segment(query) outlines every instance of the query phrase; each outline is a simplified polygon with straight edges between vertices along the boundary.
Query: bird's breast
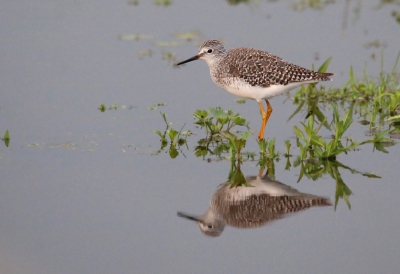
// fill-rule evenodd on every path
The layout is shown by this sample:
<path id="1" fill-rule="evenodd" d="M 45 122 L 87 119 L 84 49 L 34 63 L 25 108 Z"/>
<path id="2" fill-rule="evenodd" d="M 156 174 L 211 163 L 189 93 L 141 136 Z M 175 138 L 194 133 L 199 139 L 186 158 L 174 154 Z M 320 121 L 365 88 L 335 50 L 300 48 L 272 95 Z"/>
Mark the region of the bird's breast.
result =
<path id="1" fill-rule="evenodd" d="M 285 85 L 271 85 L 267 87 L 255 86 L 251 85 L 245 81 L 239 78 L 225 77 L 216 77 L 215 75 L 211 75 L 212 78 L 216 85 L 225 90 L 239 97 L 256 100 L 267 99 L 281 94 L 285 92 L 293 89 L 299 87 L 302 83 L 292 83 Z"/>

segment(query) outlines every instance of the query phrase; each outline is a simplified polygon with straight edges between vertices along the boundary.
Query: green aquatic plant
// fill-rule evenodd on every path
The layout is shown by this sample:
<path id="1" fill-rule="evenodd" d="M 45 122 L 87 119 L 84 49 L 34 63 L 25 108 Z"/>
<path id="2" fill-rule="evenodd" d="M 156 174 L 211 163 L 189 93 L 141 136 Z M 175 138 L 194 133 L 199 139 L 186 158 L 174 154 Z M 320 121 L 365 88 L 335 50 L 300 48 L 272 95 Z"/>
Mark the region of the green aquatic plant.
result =
<path id="1" fill-rule="evenodd" d="M 290 154 L 290 150 L 291 144 L 290 140 L 286 140 L 285 142 L 286 150 L 286 154 L 285 152 L 284 156 L 286 159 L 285 171 L 286 170 L 290 170 L 291 165 L 290 158 L 292 155 Z"/>
<path id="2" fill-rule="evenodd" d="M 325 116 L 321 110 L 319 105 L 318 94 L 324 91 L 323 85 L 319 90 L 315 87 L 317 83 L 310 84 L 301 86 L 300 90 L 294 96 L 295 100 L 295 104 L 298 104 L 298 106 L 291 116 L 289 117 L 288 121 L 290 120 L 303 109 L 307 108 L 307 114 L 306 118 L 311 116 L 318 119 L 317 120 L 321 123 L 328 129 L 330 129 Z M 319 68 L 317 71 L 322 73 L 326 72 L 329 65 L 331 61 L 331 58 L 328 58 Z M 302 98 L 302 100 L 298 99 Z"/>
<path id="3" fill-rule="evenodd" d="M 155 110 L 159 107 L 167 106 L 166 105 L 166 103 L 158 102 L 160 103 L 157 103 L 147 108 L 150 110 Z"/>
<path id="4" fill-rule="evenodd" d="M 266 167 L 269 172 L 269 176 L 272 178 L 275 178 L 275 164 L 274 166 L 275 161 L 279 161 L 279 154 L 275 149 L 275 139 L 260 139 L 262 140 L 258 140 L 259 150 L 259 157 L 258 164 L 257 164 L 260 168 L 261 169 L 265 169 Z"/>
<path id="5" fill-rule="evenodd" d="M 307 9 L 320 10 L 324 8 L 328 5 L 333 3 L 336 1 L 328 0 L 296 0 L 292 5 L 292 9 L 294 10 L 301 11 Z"/>
<path id="6" fill-rule="evenodd" d="M 387 131 L 383 131 L 374 135 L 374 138 L 368 141 L 369 143 L 373 143 L 375 149 L 382 152 L 387 153 L 389 152 L 385 149 L 385 147 L 389 147 L 394 145 L 396 142 L 392 139 L 386 137 L 387 133 L 388 135 L 389 130 L 385 130 Z"/>
<path id="7" fill-rule="evenodd" d="M 275 139 L 270 139 L 272 140 L 266 139 L 260 139 L 262 140 L 257 140 L 259 146 L 260 156 L 265 158 L 272 159 L 277 158 L 279 155 L 280 154 L 275 151 Z"/>
<path id="8" fill-rule="evenodd" d="M 128 109 L 131 109 L 129 110 L 136 108 L 135 106 L 129 105 L 121 105 L 115 104 L 108 107 L 107 107 L 103 104 L 102 103 L 98 109 L 102 112 L 105 112 L 107 109 L 110 110 Z"/>
<path id="9" fill-rule="evenodd" d="M 246 99 L 240 98 L 238 98 L 234 100 L 237 104 L 245 104 L 246 103 Z"/>
<path id="10" fill-rule="evenodd" d="M 236 157 L 236 155 L 240 156 L 240 150 L 246 146 L 246 140 L 252 133 L 249 129 L 248 122 L 243 117 L 229 109 L 224 111 L 221 107 L 217 107 L 206 110 L 197 110 L 193 115 L 195 120 L 195 124 L 206 132 L 206 136 L 198 141 L 198 144 L 195 149 L 195 155 L 199 157 L 205 157 L 207 154 L 221 156 L 222 153 L 226 152 L 230 152 L 230 158 Z M 243 126 L 245 131 L 236 129 Z"/>
<path id="11" fill-rule="evenodd" d="M 382 123 L 389 119 L 398 115 L 398 110 L 400 102 L 400 77 L 397 71 L 397 67 L 400 56 L 400 52 L 395 61 L 391 72 L 387 73 L 383 72 L 383 61 L 381 65 L 382 69 L 378 79 L 369 76 L 365 69 L 363 79 L 356 78 L 353 69 L 350 67 L 349 79 L 343 87 L 339 88 L 332 88 L 326 89 L 323 85 L 317 89 L 310 85 L 304 86 L 298 90 L 294 96 L 294 102 L 298 107 L 289 119 L 302 110 L 307 109 L 309 115 L 315 115 L 321 123 L 324 117 L 319 107 L 327 102 L 336 102 L 344 106 L 345 102 L 351 105 L 355 111 L 363 118 L 368 118 L 371 129 L 374 128 L 377 120 Z"/>
<path id="12" fill-rule="evenodd" d="M 286 153 L 283 155 L 287 158 L 291 157 L 290 150 L 291 144 L 290 140 L 286 140 L 285 143 L 286 149 Z"/>
<path id="13" fill-rule="evenodd" d="M 118 39 L 121 40 L 133 40 L 137 41 L 142 40 L 146 40 L 153 39 L 153 36 L 151 35 L 145 34 L 141 34 L 137 33 L 139 34 L 122 34 L 118 36 Z"/>
<path id="14" fill-rule="evenodd" d="M 160 138 L 161 148 L 155 153 L 158 154 L 166 148 L 169 143 L 169 146 L 167 150 L 166 150 L 171 158 L 172 159 L 176 158 L 179 154 L 180 147 L 187 144 L 187 136 L 191 135 L 191 131 L 182 131 L 182 130 L 184 126 L 178 131 L 169 127 L 173 124 L 169 122 L 167 122 L 166 116 L 165 114 L 160 112 L 161 115 L 166 125 L 166 128 L 162 134 L 161 131 L 157 130 L 152 130 L 152 132 L 156 133 Z"/>
<path id="15" fill-rule="evenodd" d="M 228 132 L 220 132 L 220 134 L 228 140 L 229 151 L 229 155 L 231 155 L 227 158 L 234 159 L 239 159 L 240 161 L 241 156 L 241 152 L 242 148 L 244 148 L 246 144 L 246 139 L 244 138 L 239 138 L 235 135 Z"/>
<path id="16" fill-rule="evenodd" d="M 351 139 L 347 139 L 346 144 L 342 144 L 343 135 L 353 122 L 352 115 L 353 111 L 350 107 L 341 120 L 337 105 L 333 105 L 333 119 L 331 124 L 333 127 L 333 134 L 332 139 L 328 142 L 319 134 L 322 124 L 316 126 L 313 118 L 309 116 L 307 124 L 302 123 L 304 130 L 303 132 L 299 127 L 294 126 L 294 129 L 297 140 L 297 144 L 300 150 L 299 160 L 306 160 L 314 159 L 321 160 L 335 160 L 338 155 L 353 150 L 362 145 L 369 143 L 373 143 L 377 150 L 384 152 L 387 152 L 382 148 L 386 144 L 394 144 L 395 142 L 391 139 L 385 137 L 387 130 L 374 135 L 374 139 L 370 139 L 359 142 L 355 142 Z"/>
<path id="17" fill-rule="evenodd" d="M 10 138 L 9 132 L 10 131 L 6 130 L 4 136 L 2 140 L 3 140 L 7 148 L 9 146 Z"/>

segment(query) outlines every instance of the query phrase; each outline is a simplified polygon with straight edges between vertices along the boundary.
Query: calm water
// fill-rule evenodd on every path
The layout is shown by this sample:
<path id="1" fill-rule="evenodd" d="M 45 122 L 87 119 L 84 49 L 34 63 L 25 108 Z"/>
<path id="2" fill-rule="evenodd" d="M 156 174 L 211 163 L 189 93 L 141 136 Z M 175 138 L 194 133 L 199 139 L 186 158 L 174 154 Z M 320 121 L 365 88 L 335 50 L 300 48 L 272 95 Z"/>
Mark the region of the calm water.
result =
<path id="1" fill-rule="evenodd" d="M 159 137 L 150 130 L 166 128 L 159 112 L 165 113 L 175 129 L 184 126 L 197 134 L 189 140 L 189 149 L 193 148 L 202 133 L 193 124 L 192 112 L 217 106 L 234 109 L 248 119 L 253 130 L 257 133 L 260 121 L 258 106 L 253 100 L 239 106 L 233 96 L 215 87 L 204 62 L 195 62 L 178 69 L 172 67 L 166 52 L 176 53 L 175 60 L 183 60 L 197 53 L 197 43 L 208 38 L 223 39 L 228 47 L 248 46 L 270 51 L 289 61 L 307 67 L 320 65 L 329 57 L 333 58 L 328 70 L 335 73 L 334 81 L 327 84 L 340 87 L 346 80 L 351 65 L 361 77 L 366 66 L 370 75 L 377 77 L 381 68 L 380 53 L 384 52 L 384 70 L 391 70 L 399 49 L 400 26 L 390 14 L 399 7 L 388 5 L 378 9 L 379 2 L 332 4 L 321 10 L 294 11 L 288 1 L 231 6 L 225 1 L 174 1 L 169 7 L 157 6 L 151 1 L 142 1 L 136 6 L 124 1 L 33 0 L 29 1 L 4 1 L 0 10 L 1 33 L 0 56 L 0 135 L 8 128 L 11 138 L 10 147 L 0 146 L 0 273 L 261 273 L 397 273 L 400 269 L 400 239 L 398 232 L 400 217 L 397 208 L 399 185 L 399 145 L 388 148 L 389 154 L 373 151 L 373 147 L 367 145 L 338 159 L 343 164 L 359 171 L 378 174 L 382 179 L 371 179 L 340 167 L 341 177 L 354 194 L 350 197 L 351 211 L 341 199 L 337 207 L 315 207 L 256 229 L 240 229 L 227 227 L 219 237 L 211 238 L 203 235 L 195 224 L 176 216 L 177 211 L 201 214 L 205 212 L 216 189 L 227 179 L 230 163 L 226 161 L 207 162 L 195 157 L 192 150 L 186 150 L 173 161 L 165 152 L 152 156 L 159 147 Z M 285 151 L 284 140 L 294 140 L 293 126 L 304 120 L 305 112 L 288 121 L 296 106 L 282 95 L 271 101 L 274 111 L 266 130 L 266 137 L 276 138 L 277 151 Z M 299 169 L 294 167 L 285 172 L 285 158 L 275 164 L 275 179 L 302 192 L 335 199 L 336 182 L 327 174 L 317 181 L 304 178 L 297 184 Z M 369 129 L 355 122 L 347 134 L 356 140 L 364 140 Z M 189 43 L 173 36 L 175 32 L 199 31 L 201 37 Z M 245 176 L 256 176 L 259 170 L 255 162 L 245 162 L 241 168 Z M 118 35 L 150 34 L 150 39 L 120 40 Z M 100 113 L 100 104 L 126 106 Z M 249 138 L 247 151 L 257 150 L 255 136 Z M 180 45 L 167 47 L 156 44 L 179 41 Z M 377 42 L 378 47 L 364 47 L 370 42 Z M 152 109 L 159 103 L 167 104 Z"/>

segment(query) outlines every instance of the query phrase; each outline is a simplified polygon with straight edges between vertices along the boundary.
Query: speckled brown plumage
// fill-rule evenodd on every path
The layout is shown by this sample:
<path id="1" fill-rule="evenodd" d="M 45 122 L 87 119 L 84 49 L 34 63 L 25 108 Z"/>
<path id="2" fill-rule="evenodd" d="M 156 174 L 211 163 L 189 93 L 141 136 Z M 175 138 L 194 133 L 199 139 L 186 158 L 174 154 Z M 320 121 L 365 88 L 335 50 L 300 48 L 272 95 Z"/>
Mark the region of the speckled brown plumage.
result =
<path id="1" fill-rule="evenodd" d="M 236 48 L 227 52 L 225 56 L 215 68 L 213 71 L 213 78 L 221 79 L 225 85 L 229 85 L 230 77 L 239 78 L 252 86 L 268 87 L 271 85 L 286 85 L 290 83 L 314 80 L 323 81 L 329 81 L 328 76 L 332 76 L 332 73 L 321 73 L 312 71 L 290 63 L 277 56 L 267 52 L 250 48 Z"/>
<path id="2" fill-rule="evenodd" d="M 268 52 L 244 47 L 231 49 L 227 51 L 219 40 L 207 40 L 200 46 L 198 55 L 177 64 L 180 65 L 198 59 L 202 59 L 206 61 L 210 69 L 210 74 L 214 82 L 220 87 L 236 95 L 257 100 L 272 97 L 294 88 L 302 84 L 323 81 L 330 81 L 330 77 L 334 73 L 319 73 L 293 64 L 286 61 L 279 57 Z M 261 92 L 250 88 L 257 87 L 266 89 Z M 269 88 L 272 86 L 277 86 L 277 88 Z"/>

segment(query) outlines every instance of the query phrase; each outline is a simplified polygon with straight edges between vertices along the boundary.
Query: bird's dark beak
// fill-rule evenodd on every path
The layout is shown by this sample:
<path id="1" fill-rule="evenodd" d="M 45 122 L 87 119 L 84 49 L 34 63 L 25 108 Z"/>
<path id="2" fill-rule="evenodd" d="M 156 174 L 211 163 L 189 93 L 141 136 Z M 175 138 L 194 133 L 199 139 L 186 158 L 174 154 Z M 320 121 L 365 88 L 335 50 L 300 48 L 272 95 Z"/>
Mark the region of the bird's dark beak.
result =
<path id="1" fill-rule="evenodd" d="M 198 222 L 202 222 L 200 223 L 204 222 L 200 219 L 200 216 L 196 216 L 194 215 L 188 214 L 181 212 L 177 212 L 177 216 L 188 219 L 189 220 L 190 220 Z"/>
<path id="2" fill-rule="evenodd" d="M 195 55 L 197 56 L 194 56 L 186 60 L 176 64 L 176 66 L 178 66 L 192 61 L 197 60 L 201 57 L 199 55 Z"/>

